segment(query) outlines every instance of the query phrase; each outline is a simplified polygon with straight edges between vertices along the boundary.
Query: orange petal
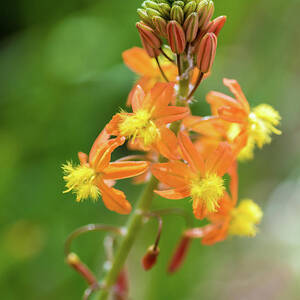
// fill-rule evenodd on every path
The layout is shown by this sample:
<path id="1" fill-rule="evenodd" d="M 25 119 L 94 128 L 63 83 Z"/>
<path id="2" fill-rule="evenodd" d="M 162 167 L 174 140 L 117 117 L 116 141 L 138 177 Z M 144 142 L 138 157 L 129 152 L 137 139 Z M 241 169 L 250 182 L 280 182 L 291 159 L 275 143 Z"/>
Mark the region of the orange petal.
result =
<path id="1" fill-rule="evenodd" d="M 229 173 L 231 179 L 230 181 L 230 185 L 229 187 L 232 199 L 233 205 L 233 206 L 237 203 L 238 197 L 238 176 L 237 167 L 237 163 L 235 160 L 229 169 L 228 171 L 228 175 Z"/>
<path id="2" fill-rule="evenodd" d="M 247 122 L 248 116 L 245 111 L 239 108 L 231 107 L 227 106 L 223 106 L 219 108 L 218 109 L 218 115 L 224 120 L 230 122 L 240 123 L 244 123 Z"/>
<path id="3" fill-rule="evenodd" d="M 186 107 L 169 106 L 159 109 L 157 109 L 153 115 L 154 118 L 156 118 L 156 123 L 161 124 L 166 124 L 171 123 L 184 118 L 189 115 L 189 109 Z"/>
<path id="4" fill-rule="evenodd" d="M 160 181 L 168 186 L 178 188 L 186 186 L 187 182 L 187 177 L 188 177 L 190 173 L 189 169 L 187 165 L 179 161 L 174 161 L 176 162 L 161 163 L 157 163 L 152 165 L 151 168 L 152 174 Z"/>
<path id="5" fill-rule="evenodd" d="M 228 87 L 233 94 L 235 95 L 236 99 L 240 102 L 244 109 L 247 113 L 248 114 L 250 113 L 250 109 L 249 104 L 240 86 L 236 80 L 224 78 L 223 81 L 224 85 Z"/>
<path id="6" fill-rule="evenodd" d="M 204 174 L 204 162 L 202 157 L 186 133 L 180 132 L 178 136 L 178 140 L 180 148 L 182 153 L 183 159 L 187 161 L 191 167 L 194 172 L 200 171 L 201 174 Z"/>
<path id="7" fill-rule="evenodd" d="M 109 140 L 110 136 L 107 131 L 105 127 L 98 136 L 94 142 L 91 148 L 89 155 L 89 162 L 93 161 L 95 155 L 98 151 L 99 147 L 101 146 Z"/>
<path id="8" fill-rule="evenodd" d="M 138 84 L 135 88 L 133 96 L 132 101 L 131 103 L 133 112 L 135 112 L 141 108 L 142 106 L 143 100 L 145 96 L 145 94 L 141 86 L 139 85 Z"/>
<path id="9" fill-rule="evenodd" d="M 246 129 L 242 131 L 241 131 L 238 136 L 234 139 L 232 143 L 233 153 L 234 157 L 237 157 L 241 150 L 247 145 L 248 137 L 248 133 Z"/>
<path id="10" fill-rule="evenodd" d="M 121 113 L 116 113 L 118 114 L 115 114 L 109 123 L 105 127 L 108 133 L 112 135 L 118 136 L 120 134 L 119 129 L 119 125 L 122 119 L 121 117 Z"/>
<path id="11" fill-rule="evenodd" d="M 106 179 L 114 179 L 114 180 L 133 177 L 139 175 L 143 173 L 147 170 L 149 166 L 149 162 L 141 161 L 131 161 L 125 162 L 114 162 L 109 164 L 107 168 L 106 168 L 102 171 L 104 175 L 103 178 Z"/>
<path id="12" fill-rule="evenodd" d="M 108 141 L 103 147 L 100 147 L 96 155 L 95 156 L 94 161 L 90 162 L 92 167 L 94 168 L 96 172 L 100 172 L 108 166 L 111 158 L 111 153 L 118 147 L 125 143 L 125 138 L 123 137 L 119 137 Z"/>
<path id="13" fill-rule="evenodd" d="M 180 156 L 178 150 L 178 145 L 176 136 L 173 131 L 172 132 L 169 128 L 163 127 L 161 128 L 160 129 L 160 139 L 156 142 L 155 146 L 158 152 L 165 157 L 171 160 L 175 160 L 180 158 Z"/>
<path id="14" fill-rule="evenodd" d="M 103 201 L 105 205 L 108 209 L 116 212 L 122 214 L 129 214 L 131 210 L 131 204 L 126 200 L 126 196 L 125 195 L 122 191 L 109 187 L 101 180 L 97 185 L 101 193 Z"/>
<path id="15" fill-rule="evenodd" d="M 154 192 L 164 198 L 175 200 L 182 199 L 190 196 L 190 191 L 188 186 L 186 186 L 184 187 L 175 189 L 163 190 L 164 191 L 157 190 Z"/>
<path id="16" fill-rule="evenodd" d="M 219 176 L 223 176 L 226 173 L 233 162 L 234 157 L 230 146 L 227 142 L 221 142 L 218 147 L 209 157 L 206 161 L 205 168 L 207 173 L 211 173 L 216 174 Z"/>
<path id="17" fill-rule="evenodd" d="M 88 155 L 86 153 L 80 152 L 79 151 L 78 156 L 79 160 L 81 165 L 84 165 L 88 163 Z"/>
<path id="18" fill-rule="evenodd" d="M 209 232 L 203 237 L 202 241 L 201 241 L 203 245 L 212 245 L 218 242 L 224 241 L 226 239 L 228 231 L 228 223 L 224 223 L 224 224 L 216 226 Z"/>
<path id="19" fill-rule="evenodd" d="M 149 99 L 145 105 L 146 106 L 152 109 L 160 108 L 168 105 L 176 96 L 174 88 L 174 83 L 165 83 L 159 82 L 155 84 L 155 85 L 151 90 Z"/>
<path id="20" fill-rule="evenodd" d="M 193 211 L 195 218 L 202 220 L 203 219 L 208 215 L 206 207 L 204 203 L 205 202 L 201 200 L 203 199 L 193 199 Z"/>
<path id="21" fill-rule="evenodd" d="M 127 50 L 122 53 L 122 56 L 125 64 L 134 72 L 142 76 L 155 77 L 159 77 L 160 75 L 159 71 L 156 65 L 154 64 L 154 60 L 149 57 L 147 53 L 143 48 L 134 47 L 132 48 Z"/>

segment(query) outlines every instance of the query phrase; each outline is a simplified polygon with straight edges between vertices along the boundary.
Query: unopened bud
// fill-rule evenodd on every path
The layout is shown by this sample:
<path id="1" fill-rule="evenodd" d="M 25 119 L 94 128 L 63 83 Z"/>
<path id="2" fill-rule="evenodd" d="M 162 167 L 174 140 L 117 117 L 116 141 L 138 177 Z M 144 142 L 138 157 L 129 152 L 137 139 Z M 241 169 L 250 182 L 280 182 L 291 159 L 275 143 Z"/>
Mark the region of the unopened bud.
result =
<path id="1" fill-rule="evenodd" d="M 76 254 L 72 252 L 73 253 L 69 253 L 66 260 L 69 265 L 74 269 L 87 281 L 89 285 L 97 285 L 97 279 L 85 264 L 81 262 L 80 258 Z"/>
<path id="2" fill-rule="evenodd" d="M 159 10 L 159 6 L 158 3 L 157 3 L 153 1 L 147 0 L 148 1 L 144 1 L 142 5 L 143 8 L 150 8 L 154 9 L 158 11 Z"/>
<path id="3" fill-rule="evenodd" d="M 182 24 L 184 19 L 184 14 L 183 10 L 180 6 L 176 5 L 171 8 L 170 16 L 171 20 L 175 20 L 176 21 L 180 24 Z"/>
<path id="4" fill-rule="evenodd" d="M 197 5 L 195 1 L 192 1 L 188 2 L 185 6 L 183 10 L 186 18 L 187 17 L 190 15 L 190 14 L 195 12 L 197 8 Z"/>
<path id="5" fill-rule="evenodd" d="M 148 26 L 141 22 L 139 22 L 135 24 L 140 34 L 141 39 L 143 43 L 147 44 L 151 47 L 155 49 L 159 49 L 160 48 L 162 43 L 158 36 L 157 36 L 152 28 Z"/>
<path id="6" fill-rule="evenodd" d="M 149 17 L 151 18 L 155 16 L 161 16 L 160 12 L 154 9 L 150 8 L 146 8 L 146 11 Z"/>
<path id="7" fill-rule="evenodd" d="M 146 253 L 142 259 L 142 265 L 144 269 L 144 270 L 148 271 L 149 270 L 156 264 L 157 258 L 159 254 L 160 251 L 158 247 L 155 248 L 153 245 L 149 247 Z"/>
<path id="8" fill-rule="evenodd" d="M 170 21 L 167 26 L 167 30 L 168 40 L 170 46 L 173 52 L 177 54 L 180 54 L 184 52 L 186 45 L 185 33 L 183 29 L 180 24 L 176 21 Z"/>
<path id="9" fill-rule="evenodd" d="M 164 37 L 167 38 L 167 32 L 166 28 L 167 26 L 167 22 L 162 17 L 156 16 L 152 18 L 152 21 L 154 25 L 156 31 L 159 35 Z"/>
<path id="10" fill-rule="evenodd" d="M 183 1 L 179 1 L 181 0 L 177 1 L 174 1 L 172 5 L 175 6 L 173 5 L 177 5 L 183 8 L 185 6 L 185 2 Z"/>
<path id="11" fill-rule="evenodd" d="M 173 273 L 179 269 L 183 262 L 187 254 L 190 244 L 191 240 L 189 237 L 183 236 L 177 246 L 168 266 L 168 271 L 169 273 Z"/>
<path id="12" fill-rule="evenodd" d="M 225 16 L 220 16 L 211 21 L 209 25 L 208 26 L 207 32 L 211 32 L 213 33 L 218 37 L 219 34 L 225 23 L 227 19 L 227 17 Z"/>
<path id="13" fill-rule="evenodd" d="M 199 28 L 205 29 L 205 28 L 209 22 L 214 12 L 214 5 L 213 1 L 209 0 L 204 0 L 199 3 L 197 10 L 199 17 Z"/>
<path id="14" fill-rule="evenodd" d="M 215 56 L 217 45 L 217 39 L 214 33 L 208 33 L 206 34 L 205 34 L 200 43 L 196 54 L 197 66 L 201 72 L 205 73 L 209 72 L 212 66 Z"/>
<path id="15" fill-rule="evenodd" d="M 196 38 L 198 30 L 198 17 L 197 13 L 191 13 L 187 18 L 184 23 L 183 28 L 185 32 L 186 40 L 188 42 L 192 42 Z"/>
<path id="16" fill-rule="evenodd" d="M 149 17 L 145 9 L 137 9 L 137 12 L 141 20 L 142 21 L 146 24 L 150 26 L 153 26 L 152 22 L 151 17 Z"/>
<path id="17" fill-rule="evenodd" d="M 169 18 L 170 14 L 170 12 L 171 8 L 169 4 L 165 3 L 160 3 L 159 6 L 159 11 L 163 17 L 168 18 Z"/>

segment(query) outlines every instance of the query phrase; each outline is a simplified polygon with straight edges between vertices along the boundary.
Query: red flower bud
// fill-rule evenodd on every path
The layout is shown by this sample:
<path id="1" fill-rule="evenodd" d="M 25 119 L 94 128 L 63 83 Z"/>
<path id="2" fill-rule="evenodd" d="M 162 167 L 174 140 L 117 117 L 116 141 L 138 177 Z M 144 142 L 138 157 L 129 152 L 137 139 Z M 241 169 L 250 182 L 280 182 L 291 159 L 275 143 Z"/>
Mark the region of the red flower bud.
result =
<path id="1" fill-rule="evenodd" d="M 154 248 L 154 246 L 153 245 L 149 247 L 146 253 L 142 259 L 142 265 L 144 269 L 144 270 L 148 271 L 149 270 L 156 264 L 157 258 L 158 256 L 160 251 L 158 247 Z"/>
<path id="2" fill-rule="evenodd" d="M 192 42 L 196 38 L 198 30 L 198 17 L 197 13 L 193 13 L 189 15 L 185 21 L 183 27 L 185 31 L 186 37 L 187 42 Z"/>
<path id="3" fill-rule="evenodd" d="M 167 36 L 167 30 L 166 32 L 167 22 L 162 17 L 156 16 L 152 18 L 152 21 L 158 34 L 166 38 Z"/>
<path id="4" fill-rule="evenodd" d="M 199 26 L 201 29 L 205 29 L 211 18 L 214 12 L 214 5 L 213 1 L 209 0 L 204 0 L 200 2 L 197 9 L 199 17 Z"/>
<path id="5" fill-rule="evenodd" d="M 227 19 L 227 17 L 225 16 L 221 16 L 216 18 L 212 21 L 211 21 L 209 25 L 208 24 L 207 32 L 213 32 L 217 37 L 223 27 Z"/>
<path id="6" fill-rule="evenodd" d="M 168 271 L 169 273 L 173 273 L 179 269 L 183 262 L 186 256 L 190 245 L 191 240 L 192 239 L 186 236 L 182 236 L 180 241 L 176 248 L 175 247 L 175 251 L 169 263 L 168 267 Z"/>
<path id="7" fill-rule="evenodd" d="M 80 258 L 74 253 L 69 253 L 66 260 L 69 265 L 74 269 L 87 281 L 89 285 L 97 285 L 97 280 L 95 276 L 94 275 L 85 264 L 81 262 Z"/>
<path id="8" fill-rule="evenodd" d="M 214 61 L 217 45 L 217 39 L 214 33 L 208 33 L 206 34 L 205 34 L 201 41 L 197 50 L 196 56 L 197 62 L 197 66 L 201 72 L 206 73 L 208 73 L 210 70 Z"/>
<path id="9" fill-rule="evenodd" d="M 186 43 L 185 33 L 182 27 L 181 26 L 178 22 L 173 20 L 168 23 L 167 28 L 168 41 L 171 48 L 174 53 L 179 54 L 183 53 L 185 49 Z"/>
<path id="10" fill-rule="evenodd" d="M 161 47 L 162 43 L 158 36 L 157 36 L 152 28 L 145 24 L 141 22 L 137 22 L 136 25 L 136 26 L 138 30 L 143 44 L 146 44 L 150 46 L 151 48 L 158 49 Z"/>

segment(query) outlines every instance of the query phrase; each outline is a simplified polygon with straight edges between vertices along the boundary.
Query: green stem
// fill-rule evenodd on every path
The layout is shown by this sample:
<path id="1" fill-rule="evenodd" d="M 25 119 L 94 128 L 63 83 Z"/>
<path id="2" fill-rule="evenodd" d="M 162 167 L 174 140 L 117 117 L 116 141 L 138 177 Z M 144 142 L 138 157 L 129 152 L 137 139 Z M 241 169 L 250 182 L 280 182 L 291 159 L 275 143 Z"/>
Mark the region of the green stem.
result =
<path id="1" fill-rule="evenodd" d="M 100 292 L 101 293 L 96 294 L 94 299 L 105 300 L 108 298 L 110 288 L 114 285 L 116 281 L 118 276 L 122 269 L 130 251 L 134 243 L 138 233 L 142 226 L 144 213 L 147 213 L 150 209 L 154 193 L 154 189 L 156 189 L 158 182 L 156 178 L 152 176 L 149 182 L 145 188 L 139 200 L 134 211 L 130 217 L 128 223 L 126 227 L 127 232 L 126 233 L 120 242 L 120 245 L 115 255 L 114 261 L 111 268 L 107 274 L 103 282 L 103 286 L 106 288 Z"/>

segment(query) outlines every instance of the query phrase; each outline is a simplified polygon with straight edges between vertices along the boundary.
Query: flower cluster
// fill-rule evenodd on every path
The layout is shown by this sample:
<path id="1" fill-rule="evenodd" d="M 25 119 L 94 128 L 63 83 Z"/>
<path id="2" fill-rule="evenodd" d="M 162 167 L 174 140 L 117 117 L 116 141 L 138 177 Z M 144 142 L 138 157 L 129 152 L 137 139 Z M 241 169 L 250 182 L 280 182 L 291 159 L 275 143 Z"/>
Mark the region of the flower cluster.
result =
<path id="1" fill-rule="evenodd" d="M 229 235 L 248 236 L 255 236 L 258 230 L 256 225 L 261 221 L 262 212 L 259 206 L 249 199 L 238 200 L 238 182 L 237 163 L 241 161 L 253 159 L 255 147 L 261 148 L 271 142 L 271 135 L 281 133 L 276 127 L 280 121 L 280 114 L 267 103 L 251 108 L 239 84 L 234 79 L 224 79 L 224 85 L 229 88 L 234 97 L 213 91 L 205 97 L 211 109 L 211 116 L 194 116 L 189 106 L 200 83 L 210 75 L 216 52 L 218 36 L 227 18 L 223 16 L 212 19 L 215 4 L 210 0 L 188 0 L 182 1 L 146 0 L 138 11 L 140 20 L 136 25 L 139 32 L 143 48 L 136 47 L 123 52 L 124 63 L 139 76 L 127 100 L 130 111 L 122 110 L 114 115 L 95 141 L 89 154 L 79 153 L 80 166 L 73 166 L 71 162 L 63 166 L 67 192 L 71 191 L 77 195 L 77 202 L 89 198 L 95 200 L 101 197 L 106 207 L 111 210 L 123 214 L 130 214 L 131 206 L 123 192 L 112 187 L 118 179 L 134 177 L 134 182 L 145 182 L 154 176 L 158 182 L 155 191 L 157 195 L 169 199 L 185 199 L 191 201 L 193 213 L 196 219 L 206 219 L 209 224 L 198 228 L 189 228 L 184 232 L 182 245 L 180 244 L 176 255 L 182 257 L 181 249 L 186 248 L 189 239 L 201 238 L 203 244 L 210 245 L 223 240 Z M 127 148 L 141 153 L 122 158 L 114 162 L 110 162 L 112 151 L 127 141 Z M 229 184 L 223 179 L 226 174 L 230 179 Z M 170 265 L 170 270 L 175 270 L 174 265 Z"/>

